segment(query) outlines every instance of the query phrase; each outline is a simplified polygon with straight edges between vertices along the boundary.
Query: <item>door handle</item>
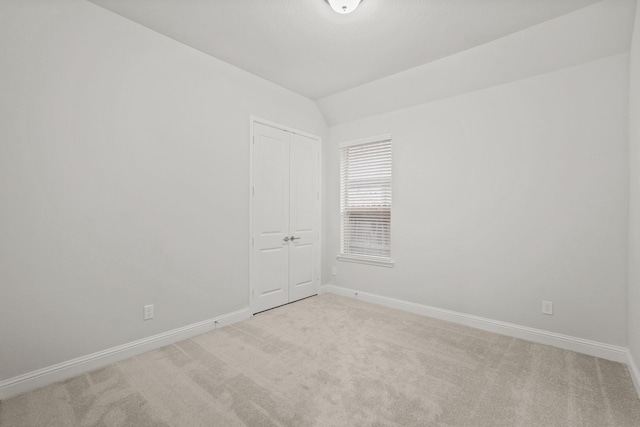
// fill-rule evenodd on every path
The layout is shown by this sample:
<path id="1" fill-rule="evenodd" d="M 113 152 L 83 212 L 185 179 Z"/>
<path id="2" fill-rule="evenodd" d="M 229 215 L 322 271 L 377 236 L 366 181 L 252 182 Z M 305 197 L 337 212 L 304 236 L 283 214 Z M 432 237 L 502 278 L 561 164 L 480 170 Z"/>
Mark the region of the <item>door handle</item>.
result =
<path id="1" fill-rule="evenodd" d="M 283 241 L 287 242 L 291 239 L 287 236 L 283 238 Z"/>
<path id="2" fill-rule="evenodd" d="M 293 241 L 297 239 L 302 239 L 299 237 L 291 236 L 291 241 Z"/>

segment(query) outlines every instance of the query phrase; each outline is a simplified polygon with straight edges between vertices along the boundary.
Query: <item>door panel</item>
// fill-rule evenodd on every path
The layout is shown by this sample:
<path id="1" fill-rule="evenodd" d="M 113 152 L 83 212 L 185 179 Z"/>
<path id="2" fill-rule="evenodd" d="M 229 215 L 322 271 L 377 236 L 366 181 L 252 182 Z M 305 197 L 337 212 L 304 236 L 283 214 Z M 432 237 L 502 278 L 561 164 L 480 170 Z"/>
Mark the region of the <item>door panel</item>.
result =
<path id="1" fill-rule="evenodd" d="M 316 293 L 314 286 L 314 270 L 313 266 L 314 256 L 314 245 L 310 244 L 294 244 L 291 248 L 291 265 L 290 269 L 291 273 L 290 286 L 290 300 L 294 301 L 298 299 L 307 297 Z M 313 292 L 309 293 L 312 288 Z"/>
<path id="2" fill-rule="evenodd" d="M 319 242 L 318 217 L 319 207 L 319 179 L 318 175 L 319 153 L 319 141 L 296 134 L 292 134 L 290 148 L 290 232 L 295 238 L 290 247 L 290 279 L 289 300 L 293 301 L 313 295 L 317 293 L 318 278 Z"/>
<path id="3" fill-rule="evenodd" d="M 289 236 L 289 201 L 290 197 L 289 156 L 290 134 L 285 131 L 254 123 L 254 149 L 253 228 L 254 232 L 252 281 L 253 303 L 254 313 L 289 302 L 289 243 L 283 240 Z"/>

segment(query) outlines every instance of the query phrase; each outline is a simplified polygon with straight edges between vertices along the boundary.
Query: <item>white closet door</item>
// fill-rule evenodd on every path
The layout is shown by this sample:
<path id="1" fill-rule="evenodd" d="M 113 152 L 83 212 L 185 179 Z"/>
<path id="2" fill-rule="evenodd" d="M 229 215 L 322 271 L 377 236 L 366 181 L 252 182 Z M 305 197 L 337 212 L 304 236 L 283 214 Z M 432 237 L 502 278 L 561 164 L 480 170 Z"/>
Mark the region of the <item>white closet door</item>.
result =
<path id="1" fill-rule="evenodd" d="M 292 240 L 290 244 L 289 283 L 289 302 L 295 301 L 316 294 L 318 289 L 319 273 L 317 269 L 319 265 L 319 173 L 319 142 L 310 138 L 291 133 L 290 156 L 290 233 Z"/>
<path id="2" fill-rule="evenodd" d="M 252 277 L 253 311 L 257 312 L 281 305 L 289 302 L 289 254 L 290 248 L 289 239 L 290 161 L 290 133 L 254 122 L 253 160 L 254 177 L 253 200 L 253 256 Z"/>

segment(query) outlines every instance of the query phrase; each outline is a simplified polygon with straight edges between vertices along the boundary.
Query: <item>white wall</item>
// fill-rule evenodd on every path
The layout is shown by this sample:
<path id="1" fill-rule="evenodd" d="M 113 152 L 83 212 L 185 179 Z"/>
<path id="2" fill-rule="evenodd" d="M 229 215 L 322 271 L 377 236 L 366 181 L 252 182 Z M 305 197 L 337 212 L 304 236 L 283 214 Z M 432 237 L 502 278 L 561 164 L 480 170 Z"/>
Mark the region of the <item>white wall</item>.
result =
<path id="1" fill-rule="evenodd" d="M 636 8 L 635 23 L 630 55 L 630 110 L 629 114 L 630 168 L 630 210 L 629 269 L 628 310 L 629 314 L 628 319 L 629 330 L 628 341 L 629 347 L 636 366 L 640 368 L 640 0 Z"/>
<path id="2" fill-rule="evenodd" d="M 78 0 L 25 2 L 17 0 L 0 2 L 0 330 L 0 380 L 216 316 L 248 306 L 248 243 L 249 119 L 250 113 L 322 136 L 327 130 L 315 103 L 144 28 L 88 2 Z M 142 322 L 142 305 L 155 303 L 155 320 Z"/>
<path id="3" fill-rule="evenodd" d="M 626 53 L 479 91 L 331 127 L 329 142 L 325 147 L 326 216 L 328 237 L 324 262 L 324 281 L 340 286 L 625 347 L 627 340 L 627 312 L 628 153 L 627 144 L 628 57 Z M 392 226 L 392 255 L 397 264 L 393 269 L 335 261 L 339 248 L 338 142 L 391 132 L 393 136 L 394 174 Z M 541 315 L 541 300 L 554 302 L 554 316 Z M 330 266 L 337 266 L 338 275 L 330 277 Z"/>

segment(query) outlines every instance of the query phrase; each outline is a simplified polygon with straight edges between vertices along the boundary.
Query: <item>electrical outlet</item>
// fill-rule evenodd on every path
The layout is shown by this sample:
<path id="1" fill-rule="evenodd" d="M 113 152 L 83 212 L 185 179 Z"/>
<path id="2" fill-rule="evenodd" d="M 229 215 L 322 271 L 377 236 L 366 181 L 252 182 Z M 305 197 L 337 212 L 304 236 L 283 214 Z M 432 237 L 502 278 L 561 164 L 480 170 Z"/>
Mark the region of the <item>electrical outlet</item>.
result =
<path id="1" fill-rule="evenodd" d="M 145 305 L 144 308 L 144 314 L 143 319 L 145 320 L 149 320 L 154 318 L 154 308 L 153 304 L 149 305 Z"/>
<path id="2" fill-rule="evenodd" d="M 549 301 L 543 301 L 542 304 L 542 312 L 543 314 L 552 315 L 553 313 L 553 303 Z"/>
<path id="3" fill-rule="evenodd" d="M 332 268 L 332 275 L 335 276 L 337 275 L 337 268 L 338 267 L 334 266 Z"/>

